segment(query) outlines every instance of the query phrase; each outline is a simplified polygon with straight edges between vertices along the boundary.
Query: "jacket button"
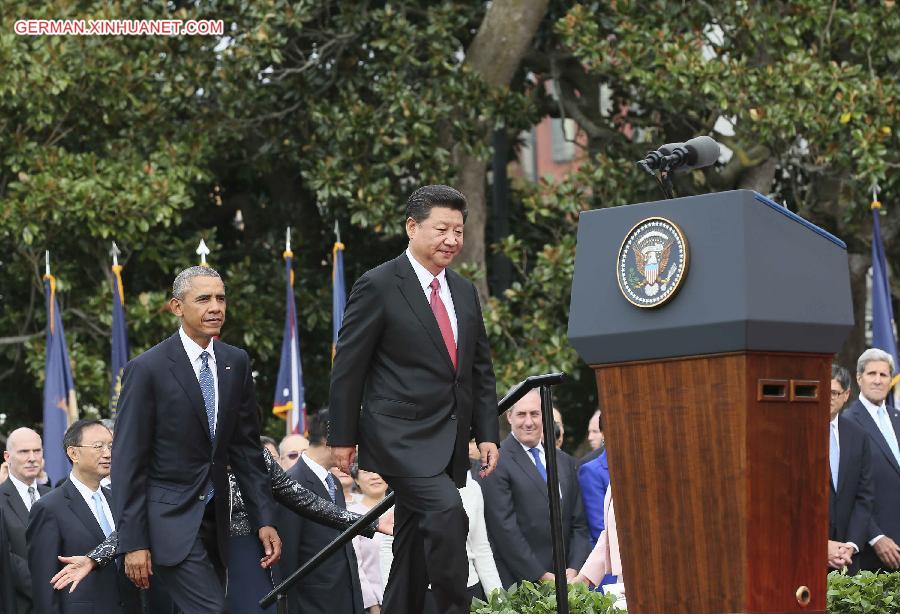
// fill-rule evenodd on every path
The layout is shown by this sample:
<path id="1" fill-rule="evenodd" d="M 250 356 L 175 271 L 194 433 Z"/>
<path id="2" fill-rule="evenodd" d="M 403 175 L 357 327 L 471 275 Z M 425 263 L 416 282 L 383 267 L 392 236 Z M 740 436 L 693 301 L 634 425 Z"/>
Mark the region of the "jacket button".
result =
<path id="1" fill-rule="evenodd" d="M 206 499 L 206 495 L 204 494 L 200 495 L 199 494 L 198 500 L 203 501 Z"/>
<path id="2" fill-rule="evenodd" d="M 450 416 L 450 420 L 456 420 L 457 418 L 455 414 L 451 414 Z"/>

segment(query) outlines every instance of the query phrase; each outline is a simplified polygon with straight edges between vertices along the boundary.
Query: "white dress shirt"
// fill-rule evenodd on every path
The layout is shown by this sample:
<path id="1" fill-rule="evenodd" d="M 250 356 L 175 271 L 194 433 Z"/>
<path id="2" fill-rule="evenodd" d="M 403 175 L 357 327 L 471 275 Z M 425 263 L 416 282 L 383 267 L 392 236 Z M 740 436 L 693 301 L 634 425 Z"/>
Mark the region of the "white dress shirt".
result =
<path id="1" fill-rule="evenodd" d="M 179 328 L 179 335 L 198 382 L 199 382 L 199 376 L 202 365 L 201 353 L 205 351 L 209 353 L 208 363 L 213 379 L 215 395 L 214 408 L 214 428 L 217 423 L 217 417 L 219 405 L 218 383 L 215 352 L 214 351 L 214 343 L 211 339 L 207 348 L 203 348 L 195 342 L 184 332 L 183 328 Z"/>
<path id="2" fill-rule="evenodd" d="M 407 247 L 406 255 L 410 261 L 425 295 L 426 301 L 430 306 L 430 298 L 432 293 L 431 284 L 434 279 L 438 279 L 440 285 L 438 293 L 447 311 L 450 320 L 454 341 L 458 346 L 458 325 L 452 296 L 446 281 L 446 269 L 442 269 L 440 273 L 436 276 L 429 271 L 420 263 L 416 259 Z"/>
<path id="3" fill-rule="evenodd" d="M 109 504 L 101 488 L 96 491 L 92 491 L 75 477 L 74 472 L 70 472 L 69 479 L 82 496 L 100 526 L 103 526 L 100 522 L 94 502 L 93 496 L 95 492 L 99 492 L 102 503 L 103 513 L 112 531 L 116 529 L 115 525 Z"/>
<path id="4" fill-rule="evenodd" d="M 839 422 L 840 413 L 830 422 L 830 429 L 834 431 L 835 437 L 835 443 L 836 445 L 835 450 L 837 454 L 838 466 L 840 462 L 840 445 Z M 859 551 L 858 545 L 853 542 L 846 542 L 851 545 L 858 554 Z M 837 481 L 837 476 L 833 476 L 834 481 Z M 829 447 L 831 444 L 829 440 Z M 872 543 L 878 539 L 876 538 Z"/>
<path id="5" fill-rule="evenodd" d="M 10 472 L 8 477 L 15 487 L 25 506 L 26 510 L 30 511 L 32 505 L 30 496 L 28 492 L 29 485 L 26 484 L 18 479 Z M 35 500 L 36 502 L 40 497 L 37 480 L 36 480 L 30 485 L 34 488 Z"/>

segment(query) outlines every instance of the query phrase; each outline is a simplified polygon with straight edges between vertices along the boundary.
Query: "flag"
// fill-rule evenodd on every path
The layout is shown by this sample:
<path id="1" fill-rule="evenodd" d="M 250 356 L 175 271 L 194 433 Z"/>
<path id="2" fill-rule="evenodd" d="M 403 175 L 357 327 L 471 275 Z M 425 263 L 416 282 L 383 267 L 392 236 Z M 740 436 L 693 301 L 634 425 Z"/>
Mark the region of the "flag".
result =
<path id="1" fill-rule="evenodd" d="M 113 278 L 112 283 L 113 294 L 112 315 L 111 373 L 110 404 L 110 417 L 115 417 L 118 398 L 121 388 L 121 380 L 123 371 L 129 357 L 128 343 L 124 309 L 124 293 L 121 275 L 122 266 L 115 263 L 112 267 Z"/>
<path id="2" fill-rule="evenodd" d="M 346 293 L 344 277 L 344 273 L 343 252 L 346 247 L 339 240 L 334 243 L 333 250 L 333 265 L 332 282 L 333 288 L 332 299 L 332 318 L 333 322 L 332 361 L 333 361 L 346 303 Z"/>
<path id="3" fill-rule="evenodd" d="M 882 349 L 894 358 L 895 371 L 898 367 L 898 359 L 890 287 L 884 249 L 881 238 L 879 217 L 882 204 L 875 198 L 871 205 L 873 216 L 872 256 L 872 288 L 871 295 L 872 329 L 872 347 Z M 896 375 L 892 382 L 894 386 L 900 379 L 900 375 Z M 895 398 L 898 390 L 896 385 L 894 391 Z"/>
<path id="4" fill-rule="evenodd" d="M 276 383 L 273 413 L 286 419 L 286 430 L 288 434 L 306 432 L 306 412 L 298 331 L 298 324 L 293 286 L 294 278 L 292 267 L 293 254 L 289 249 L 284 252 L 286 283 L 286 311 L 280 364 Z"/>
<path id="5" fill-rule="evenodd" d="M 45 373 L 43 397 L 43 435 L 45 470 L 53 483 L 69 475 L 70 463 L 62 447 L 64 433 L 70 424 L 77 420 L 77 405 L 74 384 L 61 316 L 56 296 L 56 279 L 49 272 L 44 276 L 47 313 Z"/>

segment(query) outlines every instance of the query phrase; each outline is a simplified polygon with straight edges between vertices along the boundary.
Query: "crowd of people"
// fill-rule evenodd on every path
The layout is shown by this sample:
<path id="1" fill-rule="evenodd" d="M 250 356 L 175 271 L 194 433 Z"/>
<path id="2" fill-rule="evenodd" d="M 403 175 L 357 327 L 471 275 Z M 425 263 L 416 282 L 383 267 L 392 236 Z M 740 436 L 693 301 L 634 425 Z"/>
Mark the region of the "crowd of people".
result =
<path id="1" fill-rule="evenodd" d="M 334 359 L 328 407 L 311 414 L 306 435 L 289 435 L 279 443 L 261 436 L 248 352 L 219 340 L 226 313 L 225 284 L 211 267 L 188 267 L 175 278 L 168 307 L 181 323 L 175 334 L 129 362 L 124 371 L 116 421 L 80 420 L 69 426 L 62 443 L 72 472 L 52 486 L 43 472 L 43 441 L 36 431 L 21 427 L 8 435 L 0 481 L 0 614 L 257 613 L 260 599 L 380 501 L 390 487 L 395 507 L 294 585 L 283 603 L 291 613 L 463 614 L 474 599 L 524 580 L 580 582 L 596 587 L 624 579 L 601 413 L 594 412 L 587 426 L 590 452 L 579 460 L 559 449 L 557 463 L 566 578 L 554 577 L 548 494 L 547 444 L 559 448 L 565 429 L 560 411 L 554 410 L 554 433 L 544 433 L 540 394 L 531 390 L 504 414 L 510 433 L 500 442 L 495 380 L 477 292 L 471 283 L 447 268 L 462 248 L 466 198 L 451 187 L 436 185 L 414 190 L 406 206 L 407 251 L 357 279 L 348 301 Z M 831 485 L 827 566 L 851 570 L 900 569 L 900 513 L 900 414 L 886 403 L 896 365 L 889 354 L 873 348 L 861 354 L 855 370 L 860 397 L 844 410 L 851 389 L 851 374 L 837 365 L 832 370 L 829 472 Z"/>

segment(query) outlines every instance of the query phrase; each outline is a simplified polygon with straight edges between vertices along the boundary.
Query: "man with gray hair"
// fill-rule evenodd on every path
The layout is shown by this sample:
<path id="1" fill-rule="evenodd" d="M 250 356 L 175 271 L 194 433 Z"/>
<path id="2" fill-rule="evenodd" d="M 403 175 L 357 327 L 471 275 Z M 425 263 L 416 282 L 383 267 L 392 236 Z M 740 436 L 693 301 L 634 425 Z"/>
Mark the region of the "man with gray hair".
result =
<path id="1" fill-rule="evenodd" d="M 229 489 L 226 468 L 229 464 L 236 475 L 248 514 L 262 545 L 260 552 L 262 567 L 269 567 L 280 558 L 281 542 L 274 528 L 275 509 L 261 447 L 253 379 L 247 352 L 218 340 L 226 315 L 225 285 L 216 270 L 199 266 L 186 269 L 175 278 L 169 307 L 182 324 L 176 334 L 132 360 L 125 367 L 119 400 L 113 451 L 114 513 L 119 552 L 125 555 L 125 574 L 140 588 L 149 588 L 151 574 L 183 612 L 225 612 L 224 584 L 229 511 Z"/>
<path id="2" fill-rule="evenodd" d="M 900 431 L 900 414 L 892 407 L 887 407 L 885 402 L 890 390 L 895 367 L 893 357 L 882 350 L 873 348 L 865 351 L 859 358 L 857 364 L 857 382 L 861 391 L 858 400 L 843 413 L 864 431 L 869 439 L 872 481 L 874 489 L 874 503 L 869 532 L 869 548 L 864 548 L 859 557 L 860 568 L 864 570 L 895 570 L 900 568 L 900 547 L 897 542 L 900 538 L 900 447 L 897 442 Z"/>

